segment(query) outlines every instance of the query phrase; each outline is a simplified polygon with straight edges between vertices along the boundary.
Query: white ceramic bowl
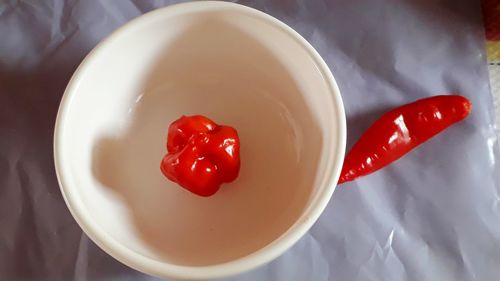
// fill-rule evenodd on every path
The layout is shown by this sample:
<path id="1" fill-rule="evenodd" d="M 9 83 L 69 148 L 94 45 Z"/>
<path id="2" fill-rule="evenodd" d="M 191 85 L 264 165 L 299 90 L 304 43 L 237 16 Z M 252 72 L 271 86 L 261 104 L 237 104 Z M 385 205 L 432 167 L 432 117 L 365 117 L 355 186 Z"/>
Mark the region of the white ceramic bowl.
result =
<path id="1" fill-rule="evenodd" d="M 128 23 L 98 45 L 84 60 L 69 83 L 60 106 L 55 133 L 55 164 L 62 192 L 70 211 L 87 235 L 105 251 L 128 266 L 152 275 L 183 279 L 208 279 L 233 275 L 256 267 L 270 261 L 295 243 L 315 222 L 325 207 L 335 188 L 343 160 L 346 134 L 344 109 L 336 82 L 325 63 L 311 45 L 297 33 L 277 19 L 256 10 L 236 4 L 217 2 L 197 2 L 172 6 L 151 12 Z M 216 195 L 208 198 L 197 197 L 165 179 L 158 168 L 164 154 L 168 124 L 183 114 L 203 114 L 220 123 L 234 126 L 240 134 L 242 163 L 240 177 L 233 183 L 224 185 Z"/>

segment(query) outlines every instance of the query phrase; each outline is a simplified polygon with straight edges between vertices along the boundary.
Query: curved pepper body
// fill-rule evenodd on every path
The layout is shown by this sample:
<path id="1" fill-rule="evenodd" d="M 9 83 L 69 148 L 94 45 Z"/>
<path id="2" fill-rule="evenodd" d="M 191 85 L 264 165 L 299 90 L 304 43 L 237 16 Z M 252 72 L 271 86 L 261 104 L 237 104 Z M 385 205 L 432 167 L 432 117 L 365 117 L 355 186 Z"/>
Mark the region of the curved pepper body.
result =
<path id="1" fill-rule="evenodd" d="M 237 178 L 240 168 L 240 158 L 239 154 L 240 146 L 239 138 L 237 132 L 233 127 L 218 125 L 210 119 L 200 115 L 194 116 L 183 116 L 171 124 L 169 128 L 167 140 L 167 148 L 168 154 L 164 156 L 160 166 L 161 170 L 166 177 L 172 181 L 177 183 L 184 188 L 200 196 L 211 196 L 219 190 L 221 184 L 231 182 Z"/>
<path id="2" fill-rule="evenodd" d="M 345 158 L 339 181 L 340 184 L 371 173 L 380 169 L 400 158 L 408 152 L 453 124 L 467 117 L 471 109 L 471 102 L 464 97 L 456 95 L 442 95 L 423 99 L 401 106 L 386 113 L 367 130 L 355 144 Z"/>

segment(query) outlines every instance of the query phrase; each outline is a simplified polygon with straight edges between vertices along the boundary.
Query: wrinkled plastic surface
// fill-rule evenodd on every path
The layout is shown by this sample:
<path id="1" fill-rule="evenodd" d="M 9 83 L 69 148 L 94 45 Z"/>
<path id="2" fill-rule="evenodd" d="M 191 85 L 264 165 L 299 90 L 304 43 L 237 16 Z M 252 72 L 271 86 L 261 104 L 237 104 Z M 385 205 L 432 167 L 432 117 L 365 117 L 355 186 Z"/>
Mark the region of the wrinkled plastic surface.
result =
<path id="1" fill-rule="evenodd" d="M 352 144 L 385 109 L 434 94 L 454 92 L 466 95 L 474 105 L 473 112 L 467 120 L 449 129 L 386 169 L 338 188 L 324 213 L 307 235 L 281 257 L 266 266 L 226 280 L 419 280 L 498 280 L 500 276 L 500 181 L 499 152 L 494 127 L 495 116 L 489 88 L 479 1 L 465 0 L 384 0 L 362 1 L 339 0 L 319 1 L 264 1 L 254 0 L 241 3 L 263 10 L 290 25 L 310 41 L 330 66 L 339 84 L 348 116 L 348 145 Z M 96 247 L 81 231 L 65 206 L 55 176 L 52 153 L 53 129 L 58 105 L 66 84 L 82 58 L 104 37 L 129 20 L 157 7 L 168 5 L 171 1 L 7 1 L 0 2 L 0 280 L 158 280 L 123 266 Z"/>

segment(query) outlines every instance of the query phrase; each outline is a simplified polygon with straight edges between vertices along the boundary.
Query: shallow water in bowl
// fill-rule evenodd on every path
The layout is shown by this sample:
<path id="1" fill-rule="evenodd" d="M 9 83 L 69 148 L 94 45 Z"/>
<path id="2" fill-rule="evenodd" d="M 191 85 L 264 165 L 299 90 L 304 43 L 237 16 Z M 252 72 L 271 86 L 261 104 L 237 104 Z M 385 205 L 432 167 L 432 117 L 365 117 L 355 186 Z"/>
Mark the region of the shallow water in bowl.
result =
<path id="1" fill-rule="evenodd" d="M 245 31 L 216 17 L 210 16 L 192 24 L 173 40 L 163 46 L 135 92 L 129 94 L 128 108 L 117 108 L 122 114 L 115 114 L 110 126 L 117 126 L 112 134 L 103 133 L 93 142 L 91 171 L 98 188 L 116 194 L 126 210 L 129 220 L 113 223 L 113 215 L 102 204 L 115 204 L 104 196 L 98 199 L 83 196 L 90 212 L 102 228 L 119 242 L 144 255 L 171 263 L 185 265 L 207 265 L 225 262 L 250 254 L 270 243 L 286 231 L 301 215 L 313 192 L 323 143 L 323 134 L 302 94 L 303 89 L 296 79 L 273 53 Z M 166 151 L 165 144 L 168 125 L 183 114 L 204 114 L 219 123 L 234 126 L 240 134 L 242 163 L 240 177 L 233 183 L 224 185 L 216 195 L 206 198 L 195 196 L 165 179 L 159 169 L 159 164 Z M 124 121 L 124 130 L 117 129 Z"/>

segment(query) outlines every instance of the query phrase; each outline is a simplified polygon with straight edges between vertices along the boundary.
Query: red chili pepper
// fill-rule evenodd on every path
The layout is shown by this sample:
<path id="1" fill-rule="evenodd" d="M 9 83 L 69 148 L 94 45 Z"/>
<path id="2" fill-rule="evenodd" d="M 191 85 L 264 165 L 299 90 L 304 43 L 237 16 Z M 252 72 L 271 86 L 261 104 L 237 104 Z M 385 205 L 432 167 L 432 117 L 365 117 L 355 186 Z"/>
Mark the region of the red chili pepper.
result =
<path id="1" fill-rule="evenodd" d="M 210 119 L 200 115 L 194 116 L 183 116 L 171 124 L 168 131 L 167 144 L 167 149 L 168 153 L 163 159 L 160 166 L 161 170 L 166 177 L 172 181 L 177 183 L 184 188 L 200 196 L 210 196 L 218 191 L 222 183 L 228 183 L 233 181 L 238 177 L 240 166 L 240 161 L 239 150 L 240 144 L 237 132 L 233 127 L 218 125 Z"/>
<path id="2" fill-rule="evenodd" d="M 382 168 L 406 154 L 411 150 L 455 123 L 462 120 L 468 116 L 472 107 L 470 101 L 463 96 L 453 95 L 442 95 L 423 99 L 401 106 L 386 113 L 371 126 L 361 137 L 346 156 L 340 178 L 338 183 L 340 184 L 374 172 Z"/>

